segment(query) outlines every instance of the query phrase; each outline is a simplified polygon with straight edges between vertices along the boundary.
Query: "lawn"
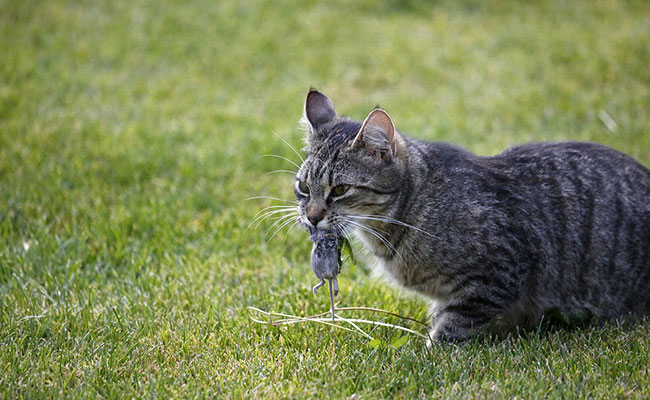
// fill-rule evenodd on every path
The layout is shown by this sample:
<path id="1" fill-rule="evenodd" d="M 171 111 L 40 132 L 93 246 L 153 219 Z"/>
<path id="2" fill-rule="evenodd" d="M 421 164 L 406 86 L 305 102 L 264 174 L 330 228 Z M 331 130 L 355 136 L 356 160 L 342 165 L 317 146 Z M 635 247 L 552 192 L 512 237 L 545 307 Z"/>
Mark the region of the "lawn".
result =
<path id="1" fill-rule="evenodd" d="M 634 324 L 543 329 L 498 340 L 476 339 L 462 346 L 438 344 L 428 353 L 419 337 L 401 339 L 396 329 L 364 327 L 378 340 L 314 323 L 275 328 L 251 322 L 247 306 L 304 316 L 328 310 L 329 300 L 323 291 L 314 297 L 307 233 L 298 229 L 274 233 L 273 219 L 249 226 L 259 209 L 282 202 L 255 195 L 292 200 L 292 175 L 268 172 L 295 168 L 273 154 L 298 162 L 299 158 L 280 138 L 300 149 L 303 134 L 297 124 L 310 85 L 328 93 L 341 113 L 360 120 L 378 103 L 390 113 L 400 131 L 422 139 L 451 141 L 484 156 L 527 141 L 590 140 L 614 147 L 650 166 L 650 3 L 643 1 L 348 1 L 336 2 L 258 1 L 72 1 L 0 0 L 0 398 L 179 398 L 202 397 L 264 398 L 571 397 L 650 397 L 650 320 Z M 377 307 L 426 320 L 426 304 L 373 278 L 363 260 L 356 267 L 347 262 L 340 277 L 339 305 Z M 380 315 L 357 313 L 364 318 L 422 328 Z"/>

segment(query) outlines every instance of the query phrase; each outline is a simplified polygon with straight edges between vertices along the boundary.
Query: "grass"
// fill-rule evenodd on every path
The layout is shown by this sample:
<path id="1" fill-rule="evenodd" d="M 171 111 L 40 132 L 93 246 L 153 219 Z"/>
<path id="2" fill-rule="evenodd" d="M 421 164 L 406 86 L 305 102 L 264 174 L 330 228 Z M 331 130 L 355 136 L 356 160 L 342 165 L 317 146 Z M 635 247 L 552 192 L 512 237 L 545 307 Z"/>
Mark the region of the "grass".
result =
<path id="1" fill-rule="evenodd" d="M 274 1 L 68 1 L 0 0 L 0 383 L 1 398 L 226 397 L 278 398 L 551 397 L 650 397 L 650 322 L 515 334 L 503 341 L 476 339 L 464 346 L 440 345 L 428 354 L 415 336 L 397 349 L 369 344 L 364 337 L 316 324 L 277 328 L 251 323 L 246 306 L 303 316 L 328 310 L 327 295 L 312 296 L 307 234 L 298 231 L 282 232 L 267 242 L 271 221 L 245 231 L 256 212 L 274 201 L 244 199 L 259 195 L 292 198 L 292 176 L 267 172 L 292 166 L 265 153 L 297 158 L 273 132 L 299 147 L 302 135 L 297 126 L 307 88 L 313 85 L 330 95 L 340 112 L 359 119 L 378 103 L 390 112 L 400 130 L 420 138 L 456 142 L 480 154 L 493 154 L 509 146 L 533 140 L 590 140 L 612 146 L 650 165 L 650 4 L 642 1 L 382 1 L 304 2 Z M 420 319 L 426 318 L 426 305 L 369 277 L 368 268 L 345 266 L 341 279 L 340 305 L 378 307 Z M 377 328 L 372 334 L 385 342 L 399 341 L 396 331 Z"/>

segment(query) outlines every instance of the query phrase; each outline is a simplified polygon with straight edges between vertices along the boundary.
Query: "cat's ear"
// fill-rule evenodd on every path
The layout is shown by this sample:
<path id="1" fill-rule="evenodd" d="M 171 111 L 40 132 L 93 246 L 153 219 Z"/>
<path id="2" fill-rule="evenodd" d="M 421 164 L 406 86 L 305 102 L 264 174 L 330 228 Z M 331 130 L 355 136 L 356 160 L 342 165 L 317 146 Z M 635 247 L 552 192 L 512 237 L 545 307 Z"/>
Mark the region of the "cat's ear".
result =
<path id="1" fill-rule="evenodd" d="M 316 90 L 311 89 L 306 98 L 304 112 L 304 116 L 311 128 L 316 129 L 320 126 L 333 120 L 336 116 L 333 102 L 324 94 Z"/>
<path id="2" fill-rule="evenodd" d="M 352 143 L 352 147 L 364 147 L 371 153 L 380 155 L 384 158 L 388 158 L 396 156 L 397 152 L 396 134 L 395 127 L 389 115 L 384 110 L 377 108 L 371 112 L 364 121 L 360 130 Z"/>

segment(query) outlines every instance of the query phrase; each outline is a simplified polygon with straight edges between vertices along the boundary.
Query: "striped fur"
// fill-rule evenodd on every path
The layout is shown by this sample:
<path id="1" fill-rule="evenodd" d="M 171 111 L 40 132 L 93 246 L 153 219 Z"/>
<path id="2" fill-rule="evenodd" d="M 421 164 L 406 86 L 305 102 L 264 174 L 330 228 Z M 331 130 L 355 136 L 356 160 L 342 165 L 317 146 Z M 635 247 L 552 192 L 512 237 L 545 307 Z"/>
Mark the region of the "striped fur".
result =
<path id="1" fill-rule="evenodd" d="M 568 315 L 590 315 L 604 319 L 650 313 L 650 171 L 626 155 L 604 146 L 585 142 L 536 143 L 515 147 L 495 156 L 480 157 L 453 145 L 415 140 L 395 131 L 395 155 L 380 148 L 376 136 L 381 127 L 372 127 L 374 140 L 361 146 L 351 145 L 359 134 L 360 122 L 336 116 L 332 107 L 313 114 L 333 116 L 308 123 L 309 139 L 308 155 L 296 177 L 310 188 L 307 197 L 297 193 L 300 212 L 305 224 L 308 210 L 320 209 L 324 215 L 318 226 L 357 236 L 371 253 L 377 267 L 392 281 L 425 297 L 430 301 L 433 320 L 431 334 L 434 339 L 464 339 L 483 329 L 496 332 L 536 324 L 548 309 L 557 309 Z M 330 190 L 337 185 L 350 185 L 350 189 L 341 197 L 333 197 Z M 314 107 L 331 104 L 321 99 Z"/>

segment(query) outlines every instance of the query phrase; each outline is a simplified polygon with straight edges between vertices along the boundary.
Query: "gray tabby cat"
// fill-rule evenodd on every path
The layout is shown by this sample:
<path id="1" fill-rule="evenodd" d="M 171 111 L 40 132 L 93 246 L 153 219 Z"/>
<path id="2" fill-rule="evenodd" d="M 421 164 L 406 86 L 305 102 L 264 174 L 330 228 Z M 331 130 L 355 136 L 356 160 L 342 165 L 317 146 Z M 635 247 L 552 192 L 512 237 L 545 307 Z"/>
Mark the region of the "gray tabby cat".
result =
<path id="1" fill-rule="evenodd" d="M 312 90 L 306 98 L 304 122 L 308 131 L 307 157 L 297 173 L 295 188 L 301 221 L 308 226 L 335 230 L 344 235 L 355 234 L 375 258 L 375 264 L 394 282 L 429 299 L 433 322 L 430 334 L 434 340 L 462 340 L 480 331 L 501 332 L 515 326 L 528 327 L 537 324 L 546 310 L 556 309 L 570 316 L 588 313 L 601 319 L 650 313 L 650 171 L 626 155 L 601 145 L 581 142 L 537 143 L 514 147 L 496 156 L 482 157 L 450 144 L 420 141 L 398 133 L 386 111 L 374 109 L 363 123 L 337 116 L 332 102 L 324 94 Z"/>

